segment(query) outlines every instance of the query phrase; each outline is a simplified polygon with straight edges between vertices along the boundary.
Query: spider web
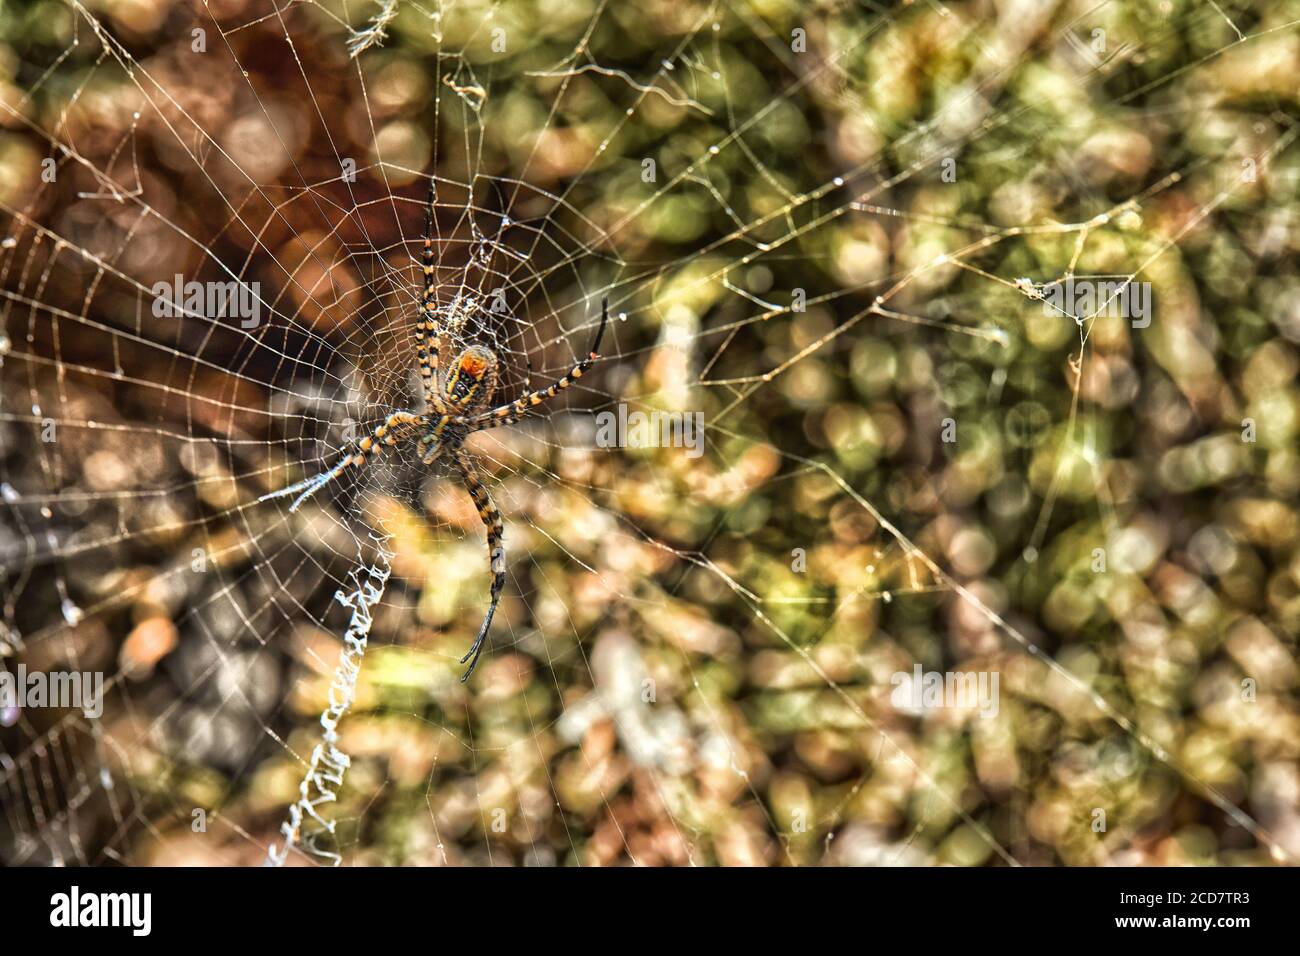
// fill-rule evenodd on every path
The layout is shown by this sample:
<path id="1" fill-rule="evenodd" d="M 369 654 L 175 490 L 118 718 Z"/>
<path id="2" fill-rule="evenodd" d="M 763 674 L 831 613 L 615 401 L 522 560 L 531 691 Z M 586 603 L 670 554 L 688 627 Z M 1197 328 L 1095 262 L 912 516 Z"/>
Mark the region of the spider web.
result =
<path id="1" fill-rule="evenodd" d="M 1223 587 L 1248 564 L 1285 577 L 1291 539 L 1268 537 L 1258 517 L 1217 513 L 1213 479 L 1175 489 L 1192 520 L 1167 533 L 1151 503 L 1170 491 L 1124 416 L 1162 402 L 1198 425 L 1261 503 L 1250 515 L 1294 515 L 1294 495 L 1275 479 L 1290 441 L 1260 412 L 1263 453 L 1247 461 L 1222 443 L 1253 400 L 1242 376 L 1259 341 L 1227 344 L 1194 303 L 1249 295 L 1260 314 L 1295 298 L 1294 225 L 1268 209 L 1294 209 L 1296 19 L 1268 5 L 936 4 L 808 10 L 717 1 L 636 11 L 624 5 L 210 2 L 111 10 L 70 0 L 15 19 L 2 92 L 0 509 L 5 667 L 104 672 L 104 715 L 26 707 L 0 713 L 0 859 L 10 863 L 1129 863 L 1188 859 L 1208 827 L 1220 862 L 1289 862 L 1300 849 L 1293 750 L 1265 726 L 1295 719 L 1295 611 Z M 399 449 L 326 486 L 297 512 L 260 496 L 323 471 L 392 411 L 419 407 L 412 329 L 423 289 L 419 257 L 431 184 L 438 307 L 458 317 L 444 359 L 477 342 L 501 359 L 500 402 L 557 379 L 587 352 L 606 295 L 612 320 L 593 371 L 525 422 L 468 440 L 506 523 L 508 585 L 477 674 L 462 685 L 458 662 L 482 619 L 490 579 L 480 519 L 456 477 Z M 1001 715 L 899 713 L 889 677 L 914 665 L 1002 675 Z M 1153 282 L 1161 312 L 1145 332 L 1095 311 L 1044 318 L 1044 290 L 1076 274 Z M 704 415 L 706 449 L 599 447 L 595 415 L 620 409 Z M 257 320 L 196 309 L 158 316 L 156 285 L 174 280 L 255 288 Z M 1258 294 L 1228 280 L 1234 250 L 1269 264 Z M 1176 142 L 1187 113 L 1207 115 L 1205 143 Z M 1101 578 L 1080 571 L 1099 545 L 1117 566 Z M 1242 674 L 1260 682 L 1258 701 L 1235 703 Z"/>

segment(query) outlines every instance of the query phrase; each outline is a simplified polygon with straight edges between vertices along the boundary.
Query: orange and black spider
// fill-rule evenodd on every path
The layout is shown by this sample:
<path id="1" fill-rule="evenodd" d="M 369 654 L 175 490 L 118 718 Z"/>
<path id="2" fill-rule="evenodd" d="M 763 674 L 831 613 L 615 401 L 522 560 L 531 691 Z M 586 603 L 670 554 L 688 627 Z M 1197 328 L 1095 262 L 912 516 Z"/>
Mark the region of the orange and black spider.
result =
<path id="1" fill-rule="evenodd" d="M 467 680 L 476 667 L 504 585 L 506 567 L 501 516 L 462 445 L 467 436 L 476 431 L 513 424 L 523 419 L 528 411 L 575 383 L 598 357 L 600 343 L 608 321 L 608 298 L 603 299 L 601 320 L 588 356 L 572 367 L 567 374 L 543 389 L 532 391 L 509 403 L 488 407 L 497 381 L 498 358 L 492 350 L 474 343 L 461 351 L 448 374 L 440 373 L 439 358 L 443 342 L 440 318 L 435 302 L 432 220 L 432 188 L 426 214 L 422 262 L 425 286 L 414 336 L 426 407 L 423 414 L 405 410 L 394 412 L 327 471 L 261 497 L 260 501 L 295 496 L 289 510 L 296 511 L 306 499 L 350 467 L 362 468 L 371 456 L 378 456 L 385 446 L 395 446 L 419 434 L 417 445 L 423 464 L 430 465 L 446 451 L 451 458 L 486 527 L 492 581 L 491 602 L 473 645 L 459 663 L 471 662 L 461 681 Z"/>

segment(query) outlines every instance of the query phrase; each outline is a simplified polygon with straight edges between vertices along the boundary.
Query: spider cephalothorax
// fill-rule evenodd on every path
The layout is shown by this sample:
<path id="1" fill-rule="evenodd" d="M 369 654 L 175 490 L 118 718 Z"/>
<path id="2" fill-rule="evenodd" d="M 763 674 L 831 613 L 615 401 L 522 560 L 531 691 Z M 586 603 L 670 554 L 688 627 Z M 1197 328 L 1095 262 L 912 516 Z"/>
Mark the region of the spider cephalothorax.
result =
<path id="1" fill-rule="evenodd" d="M 512 424 L 524 418 L 529 410 L 572 385 L 595 362 L 608 318 L 608 300 L 603 300 L 601 321 L 589 353 L 565 375 L 548 386 L 496 407 L 489 406 L 498 381 L 498 356 L 482 345 L 471 345 L 461 351 L 445 374 L 439 369 L 443 330 L 435 303 L 432 227 L 432 183 L 427 207 L 422 265 L 426 283 L 415 331 L 417 361 L 423 382 L 425 408 L 423 412 L 395 411 L 327 471 L 263 496 L 259 500 L 293 497 L 289 510 L 296 511 L 305 500 L 348 468 L 360 468 L 387 446 L 394 446 L 418 436 L 417 447 L 422 462 L 429 465 L 444 454 L 451 458 L 487 529 L 490 566 L 493 575 L 490 605 L 474 642 L 460 663 L 471 662 L 461 681 L 466 680 L 475 669 L 504 586 L 506 568 L 502 520 L 463 445 L 464 440 L 475 431 Z M 461 328 L 467 315 L 452 315 L 452 323 Z M 458 298 L 455 303 L 463 310 L 467 302 Z"/>

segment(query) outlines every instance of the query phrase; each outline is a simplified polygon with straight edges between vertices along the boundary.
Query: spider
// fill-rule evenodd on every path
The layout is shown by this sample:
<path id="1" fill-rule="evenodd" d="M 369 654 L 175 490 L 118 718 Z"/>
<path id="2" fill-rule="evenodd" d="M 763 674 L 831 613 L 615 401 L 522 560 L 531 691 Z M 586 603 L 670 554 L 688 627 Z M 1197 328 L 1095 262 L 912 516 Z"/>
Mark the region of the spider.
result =
<path id="1" fill-rule="evenodd" d="M 417 448 L 424 466 L 433 464 L 443 454 L 449 455 L 485 526 L 492 579 L 489 608 L 470 649 L 459 662 L 470 664 L 460 680 L 464 683 L 475 670 L 504 585 L 506 564 L 502 519 L 462 442 L 475 431 L 511 425 L 525 418 L 529 410 L 551 398 L 581 377 L 596 359 L 608 319 L 608 296 L 602 300 L 602 317 L 589 353 L 558 380 L 509 402 L 492 407 L 490 403 L 497 381 L 499 360 L 493 350 L 473 343 L 459 353 L 448 373 L 439 371 L 443 340 L 439 311 L 435 308 L 434 255 L 432 232 L 432 188 L 426 212 L 422 259 L 424 286 L 419 318 L 414 331 L 418 366 L 422 377 L 425 412 L 398 410 L 362 439 L 329 470 L 261 497 L 259 501 L 295 496 L 288 510 L 294 513 L 308 498 L 349 468 L 361 468 L 387 446 L 396 446 L 418 435 Z"/>

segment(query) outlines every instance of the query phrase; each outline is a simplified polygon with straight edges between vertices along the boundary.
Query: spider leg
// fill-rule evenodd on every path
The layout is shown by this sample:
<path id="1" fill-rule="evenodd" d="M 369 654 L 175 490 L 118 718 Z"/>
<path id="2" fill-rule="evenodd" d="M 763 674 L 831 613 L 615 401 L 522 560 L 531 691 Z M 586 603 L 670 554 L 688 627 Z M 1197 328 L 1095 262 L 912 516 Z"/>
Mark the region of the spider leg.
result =
<path id="1" fill-rule="evenodd" d="M 425 434 L 417 444 L 417 453 L 424 465 L 432 465 L 440 456 L 444 447 L 436 434 Z"/>
<path id="2" fill-rule="evenodd" d="M 440 353 L 442 345 L 441 328 L 436 308 L 435 252 L 433 242 L 433 214 L 435 199 L 435 180 L 431 174 L 427 199 L 422 258 L 423 288 L 420 310 L 414 332 L 419 370 L 422 378 L 424 398 L 427 407 L 440 415 L 446 412 L 438 382 Z"/>
<path id="3" fill-rule="evenodd" d="M 599 357 L 598 351 L 608 320 L 608 296 L 602 300 L 602 318 L 588 356 L 579 362 L 565 375 L 545 388 L 533 391 L 515 400 L 485 412 L 473 420 L 474 430 L 504 426 L 521 420 L 529 409 L 542 403 L 576 382 Z"/>
<path id="4" fill-rule="evenodd" d="M 475 670 L 484 646 L 486 637 L 504 586 L 506 569 L 502 519 L 488 492 L 479 479 L 476 468 L 464 454 L 458 452 L 455 457 L 456 463 L 466 487 L 478 509 L 479 515 L 487 529 L 487 542 L 493 579 L 491 587 L 491 603 L 473 644 L 459 663 L 471 662 L 461 679 L 463 684 Z"/>
<path id="5" fill-rule="evenodd" d="M 295 512 L 304 502 L 348 468 L 365 466 L 368 455 L 378 456 L 385 446 L 393 446 L 406 439 L 423 427 L 424 419 L 410 412 L 400 411 L 391 415 L 369 435 L 356 443 L 355 450 L 345 455 L 329 470 L 260 497 L 258 502 L 294 496 L 294 500 L 289 507 L 289 512 Z"/>

